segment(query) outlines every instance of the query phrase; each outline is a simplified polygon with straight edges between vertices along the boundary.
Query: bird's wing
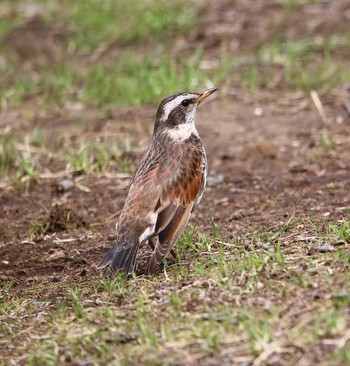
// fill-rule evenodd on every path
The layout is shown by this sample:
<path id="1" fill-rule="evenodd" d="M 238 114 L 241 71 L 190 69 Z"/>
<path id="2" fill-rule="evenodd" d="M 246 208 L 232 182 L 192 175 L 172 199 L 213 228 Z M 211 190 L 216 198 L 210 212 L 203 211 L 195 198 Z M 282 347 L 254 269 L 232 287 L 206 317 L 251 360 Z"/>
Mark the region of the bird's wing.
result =
<path id="1" fill-rule="evenodd" d="M 205 179 L 202 162 L 202 155 L 194 153 L 182 162 L 176 174 L 172 178 L 167 180 L 163 185 L 158 204 L 158 214 L 155 228 L 154 235 L 158 235 L 158 241 L 148 265 L 147 273 L 152 274 L 156 271 L 159 265 L 175 243 L 184 229 L 187 223 L 198 196 L 201 192 Z"/>

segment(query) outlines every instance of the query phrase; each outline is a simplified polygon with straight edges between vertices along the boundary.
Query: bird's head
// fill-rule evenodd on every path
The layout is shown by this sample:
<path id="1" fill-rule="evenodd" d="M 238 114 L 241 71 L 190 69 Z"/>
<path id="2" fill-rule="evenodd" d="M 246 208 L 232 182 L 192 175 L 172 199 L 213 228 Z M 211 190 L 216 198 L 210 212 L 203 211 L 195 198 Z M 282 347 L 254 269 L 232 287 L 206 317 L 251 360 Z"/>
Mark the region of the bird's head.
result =
<path id="1" fill-rule="evenodd" d="M 183 92 L 172 95 L 164 99 L 160 104 L 157 111 L 154 132 L 154 134 L 165 133 L 174 140 L 184 140 L 190 137 L 191 133 L 197 133 L 195 127 L 195 120 L 197 107 L 208 97 L 217 90 L 217 88 L 213 88 L 197 93 Z"/>

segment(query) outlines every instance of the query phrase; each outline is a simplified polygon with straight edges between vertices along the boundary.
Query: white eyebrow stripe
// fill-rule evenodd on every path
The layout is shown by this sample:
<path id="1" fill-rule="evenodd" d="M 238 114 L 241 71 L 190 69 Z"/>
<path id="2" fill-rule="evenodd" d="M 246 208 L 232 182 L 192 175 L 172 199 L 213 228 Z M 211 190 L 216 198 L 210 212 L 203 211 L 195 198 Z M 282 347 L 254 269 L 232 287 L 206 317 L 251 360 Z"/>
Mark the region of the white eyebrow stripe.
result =
<path id="1" fill-rule="evenodd" d="M 164 105 L 164 110 L 162 118 L 164 121 L 167 120 L 170 113 L 170 112 L 184 100 L 187 99 L 187 96 L 181 95 L 177 97 Z"/>
<path id="2" fill-rule="evenodd" d="M 162 120 L 165 121 L 168 119 L 169 115 L 173 109 L 179 105 L 182 101 L 186 99 L 190 99 L 194 97 L 196 97 L 196 95 L 192 94 L 183 94 L 178 96 L 172 100 L 168 102 L 164 105 L 164 111 L 162 116 Z"/>

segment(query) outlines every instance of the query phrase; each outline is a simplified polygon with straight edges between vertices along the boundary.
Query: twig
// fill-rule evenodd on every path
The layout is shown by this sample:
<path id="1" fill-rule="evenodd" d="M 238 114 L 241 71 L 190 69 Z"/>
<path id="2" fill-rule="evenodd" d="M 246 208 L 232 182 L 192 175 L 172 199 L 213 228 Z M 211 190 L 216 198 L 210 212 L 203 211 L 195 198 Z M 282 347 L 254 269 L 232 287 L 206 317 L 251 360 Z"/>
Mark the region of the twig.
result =
<path id="1" fill-rule="evenodd" d="M 75 183 L 75 186 L 80 190 L 84 192 L 89 192 L 91 191 L 90 188 L 87 187 L 81 184 L 77 183 Z"/>
<path id="2" fill-rule="evenodd" d="M 68 243 L 74 242 L 78 239 L 74 238 L 70 238 L 62 239 L 56 238 L 58 239 L 54 239 L 53 242 L 53 243 L 57 244 L 66 243 Z"/>
<path id="3" fill-rule="evenodd" d="M 348 330 L 344 335 L 343 337 L 336 339 L 326 339 L 321 342 L 324 344 L 329 345 L 333 345 L 338 349 L 344 348 L 350 339 L 350 330 Z"/>
<path id="4" fill-rule="evenodd" d="M 64 177 L 69 175 L 75 171 L 72 170 L 64 170 L 56 173 L 46 172 L 39 175 L 39 178 L 42 179 L 54 179 Z"/>
<path id="5" fill-rule="evenodd" d="M 325 112 L 325 110 L 322 104 L 318 94 L 315 90 L 310 91 L 310 95 L 319 113 L 322 120 L 325 125 L 329 124 L 329 121 Z"/>
<path id="6" fill-rule="evenodd" d="M 252 366 L 259 366 L 266 363 L 264 362 L 269 359 L 272 355 L 276 353 L 279 354 L 291 353 L 300 347 L 297 346 L 292 344 L 290 345 L 284 346 L 283 347 L 279 341 L 278 341 L 267 344 L 266 347 L 260 355 L 256 358 L 252 364 Z"/>
<path id="7" fill-rule="evenodd" d="M 277 353 L 282 353 L 281 350 L 281 346 L 279 342 L 275 342 L 267 345 L 267 346 L 264 350 L 254 361 L 252 365 L 254 366 L 258 366 L 260 365 L 268 359 L 272 354 Z"/>
<path id="8" fill-rule="evenodd" d="M 219 240 L 215 240 L 216 243 L 224 245 L 224 246 L 235 247 L 238 245 L 234 243 L 230 243 Z"/>

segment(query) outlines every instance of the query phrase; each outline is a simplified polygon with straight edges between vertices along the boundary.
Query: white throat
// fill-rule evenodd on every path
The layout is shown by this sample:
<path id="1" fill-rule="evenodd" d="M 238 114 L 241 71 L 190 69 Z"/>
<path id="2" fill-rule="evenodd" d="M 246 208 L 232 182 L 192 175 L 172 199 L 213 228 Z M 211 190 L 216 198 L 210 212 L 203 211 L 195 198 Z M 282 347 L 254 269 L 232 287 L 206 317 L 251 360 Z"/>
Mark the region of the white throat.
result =
<path id="1" fill-rule="evenodd" d="M 166 132 L 171 139 L 175 141 L 182 141 L 186 140 L 193 134 L 198 135 L 198 133 L 193 123 L 185 123 L 177 126 L 168 130 Z"/>

